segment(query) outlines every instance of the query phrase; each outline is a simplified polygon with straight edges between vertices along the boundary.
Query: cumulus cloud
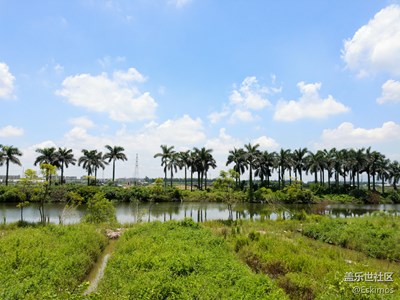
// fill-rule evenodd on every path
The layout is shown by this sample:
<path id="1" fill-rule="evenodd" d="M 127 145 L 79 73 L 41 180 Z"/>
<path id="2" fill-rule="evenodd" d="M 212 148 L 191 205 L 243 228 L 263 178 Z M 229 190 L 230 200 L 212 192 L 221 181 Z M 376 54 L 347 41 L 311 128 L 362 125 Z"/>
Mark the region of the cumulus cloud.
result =
<path id="1" fill-rule="evenodd" d="M 69 103 L 78 106 L 83 107 L 91 111 L 108 113 L 110 118 L 116 121 L 126 122 L 153 119 L 157 105 L 156 101 L 152 98 L 148 92 L 141 93 L 136 84 L 145 81 L 145 77 L 134 68 L 130 68 L 126 72 L 122 71 L 115 71 L 111 77 L 106 73 L 95 76 L 88 74 L 81 74 L 65 78 L 62 84 L 62 89 L 57 91 L 56 94 L 65 97 Z"/>
<path id="2" fill-rule="evenodd" d="M 233 123 L 239 121 L 248 122 L 258 118 L 252 113 L 252 112 L 261 110 L 271 105 L 270 101 L 267 99 L 267 95 L 275 94 L 280 92 L 281 88 L 272 87 L 272 88 L 260 84 L 255 76 L 247 76 L 238 87 L 235 83 L 229 98 L 229 104 L 224 104 L 223 108 L 221 112 L 213 112 L 207 116 L 212 124 L 229 115 L 229 121 Z M 274 75 L 271 79 L 274 85 L 276 79 Z"/>
<path id="3" fill-rule="evenodd" d="M 264 86 L 260 86 L 256 77 L 252 76 L 253 77 L 246 77 L 241 84 L 239 88 L 233 90 L 230 96 L 230 103 L 241 106 L 248 109 L 259 110 L 264 108 L 270 105 L 270 102 L 264 96 L 269 92 L 268 88 Z"/>
<path id="4" fill-rule="evenodd" d="M 81 116 L 83 117 L 71 118 L 69 121 L 69 123 L 75 126 L 81 127 L 84 128 L 90 128 L 94 127 L 94 122 L 85 116 Z"/>
<path id="5" fill-rule="evenodd" d="M 364 128 L 356 127 L 351 123 L 345 122 L 334 129 L 327 129 L 323 131 L 321 138 L 321 142 L 316 144 L 317 148 L 330 147 L 347 148 L 357 146 L 368 146 L 384 142 L 399 141 L 400 139 L 400 125 L 392 121 L 384 122 L 381 127 L 368 129 Z"/>
<path id="6" fill-rule="evenodd" d="M 2 128 L 0 128 L 0 137 L 12 137 L 21 136 L 24 134 L 24 130 L 21 128 L 16 127 L 9 125 Z"/>
<path id="7" fill-rule="evenodd" d="M 379 72 L 387 72 L 393 74 L 400 74 L 400 5 L 390 5 L 380 11 L 365 25 L 358 29 L 352 38 L 345 41 L 342 51 L 342 58 L 350 70 L 357 72 L 359 76 L 365 76 Z"/>
<path id="8" fill-rule="evenodd" d="M 350 109 L 343 104 L 337 101 L 330 95 L 326 98 L 321 98 L 319 91 L 321 87 L 321 83 L 305 84 L 303 81 L 297 84 L 302 95 L 298 101 L 293 100 L 289 101 L 278 101 L 274 115 L 274 119 L 280 121 L 294 121 L 299 119 L 308 118 L 320 119 L 332 115 L 348 112 Z"/>
<path id="9" fill-rule="evenodd" d="M 379 104 L 383 104 L 392 102 L 393 103 L 400 103 L 400 83 L 399 81 L 391 80 L 387 80 L 382 86 L 382 93 L 381 97 L 378 98 L 377 101 Z"/>
<path id="10" fill-rule="evenodd" d="M 15 78 L 11 73 L 7 64 L 3 62 L 0 62 L 0 99 L 5 99 L 14 98 L 15 96 L 13 95 L 14 89 L 14 84 Z"/>
<path id="11" fill-rule="evenodd" d="M 121 163 L 118 167 L 117 176 L 133 177 L 133 172 L 135 156 L 138 152 L 140 161 L 140 176 L 161 176 L 162 172 L 159 159 L 153 159 L 153 155 L 161 151 L 160 145 L 166 144 L 170 146 L 174 146 L 176 151 L 190 149 L 196 146 L 203 146 L 206 141 L 206 136 L 202 121 L 198 118 L 193 118 L 188 115 L 184 115 L 178 118 L 167 120 L 161 123 L 157 123 L 152 121 L 145 125 L 141 130 L 135 131 L 130 131 L 128 126 L 122 126 L 113 134 L 94 135 L 88 132 L 86 128 L 75 126 L 65 134 L 61 143 L 73 148 L 75 152 L 79 157 L 81 149 L 96 149 L 100 151 L 105 151 L 104 144 L 123 146 L 128 159 L 128 163 Z M 106 177 L 111 175 L 111 171 L 109 167 L 104 172 Z M 78 173 L 82 175 L 83 171 L 76 169 Z"/>
<path id="12" fill-rule="evenodd" d="M 254 144 L 258 144 L 260 145 L 260 149 L 265 150 L 263 149 L 271 151 L 272 150 L 276 150 L 279 148 L 279 144 L 272 138 L 264 135 L 258 138 L 253 140 L 252 142 L 253 146 Z"/>

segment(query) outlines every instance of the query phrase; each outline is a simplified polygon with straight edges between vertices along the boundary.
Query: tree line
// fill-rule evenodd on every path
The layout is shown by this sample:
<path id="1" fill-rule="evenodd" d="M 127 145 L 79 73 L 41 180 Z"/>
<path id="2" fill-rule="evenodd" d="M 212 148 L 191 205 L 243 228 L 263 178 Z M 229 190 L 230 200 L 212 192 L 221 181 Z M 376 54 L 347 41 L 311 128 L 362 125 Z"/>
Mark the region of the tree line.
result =
<path id="1" fill-rule="evenodd" d="M 97 177 L 97 170 L 100 168 L 105 170 L 105 166 L 112 162 L 113 173 L 112 178 L 113 183 L 115 179 L 115 164 L 117 160 L 127 161 L 127 157 L 124 153 L 125 149 L 120 146 L 114 146 L 106 145 L 107 152 L 103 154 L 97 150 L 92 150 L 82 149 L 82 155 L 77 160 L 74 156 L 72 149 L 51 147 L 39 148 L 35 150 L 39 155 L 35 158 L 34 166 L 38 165 L 47 164 L 53 166 L 61 171 L 60 184 L 65 183 L 64 174 L 64 168 L 68 168 L 69 165 L 75 165 L 78 161 L 78 166 L 82 166 L 87 172 L 88 186 L 92 175 L 96 181 Z M 12 146 L 0 145 L 0 166 L 6 165 L 6 171 L 5 184 L 8 185 L 9 171 L 10 162 L 21 166 L 19 158 L 24 154 L 16 147 Z M 46 179 L 51 185 L 51 175 Z"/>
<path id="2" fill-rule="evenodd" d="M 400 165 L 398 161 L 392 161 L 383 154 L 377 151 L 372 151 L 371 147 L 358 149 L 339 149 L 319 150 L 315 152 L 310 151 L 306 148 L 293 149 L 282 149 L 276 152 L 261 151 L 258 144 L 253 145 L 249 143 L 242 148 L 235 148 L 229 151 L 226 166 L 233 164 L 233 169 L 238 174 L 235 178 L 237 188 L 241 185 L 241 175 L 248 171 L 249 192 L 252 199 L 254 178 L 259 178 L 261 185 L 270 186 L 270 179 L 274 171 L 278 174 L 278 189 L 285 188 L 286 175 L 290 184 L 293 179 L 303 182 L 303 174 L 309 174 L 314 175 L 314 183 L 330 188 L 334 185 L 339 188 L 339 183 L 342 179 L 344 186 L 348 185 L 360 189 L 360 175 L 366 173 L 368 190 L 376 190 L 377 179 L 381 181 L 383 194 L 386 181 L 391 183 L 396 191 L 400 178 Z M 207 173 L 209 169 L 217 166 L 212 154 L 212 149 L 198 148 L 191 150 L 178 152 L 174 150 L 174 146 L 161 145 L 161 152 L 153 156 L 161 158 L 161 166 L 163 167 L 166 184 L 168 171 L 170 171 L 171 187 L 174 174 L 179 169 L 185 169 L 185 190 L 187 186 L 187 171 L 190 171 L 191 189 L 193 188 L 193 174 L 197 173 L 198 188 L 207 188 Z"/>

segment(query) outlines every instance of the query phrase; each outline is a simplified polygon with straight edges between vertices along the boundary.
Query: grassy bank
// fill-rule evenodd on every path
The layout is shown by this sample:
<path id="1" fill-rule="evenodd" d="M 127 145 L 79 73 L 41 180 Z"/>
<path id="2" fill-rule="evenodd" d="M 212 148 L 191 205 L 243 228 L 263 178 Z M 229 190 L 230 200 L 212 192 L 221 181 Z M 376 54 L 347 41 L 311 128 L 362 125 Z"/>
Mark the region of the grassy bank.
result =
<path id="1" fill-rule="evenodd" d="M 16 228 L 12 226 L 3 226 L 0 230 L 0 255 L 1 259 L 0 278 L 0 299 L 70 299 L 74 293 L 81 293 L 79 286 L 103 249 L 106 243 L 106 238 L 93 226 L 78 224 L 80 225 L 58 226 L 53 225 L 25 228 Z"/>
<path id="2" fill-rule="evenodd" d="M 315 218 L 315 222 L 304 224 L 303 233 L 307 236 L 328 243 L 355 250 L 362 252 L 371 257 L 390 260 L 400 262 L 400 216 L 396 216 L 388 213 L 376 213 L 370 216 L 365 216 L 358 218 L 335 219 L 327 218 Z"/>
<path id="3" fill-rule="evenodd" d="M 105 275 L 99 286 L 98 292 L 102 299 L 286 299 L 285 294 L 265 275 L 253 273 L 232 254 L 222 238 L 214 236 L 210 231 L 191 221 L 176 222 L 141 224 L 125 232 L 116 245 L 116 250 L 110 259 L 105 271 Z"/>
<path id="4" fill-rule="evenodd" d="M 266 274 L 272 278 L 278 286 L 285 290 L 291 299 L 381 299 L 381 295 L 373 294 L 354 294 L 352 289 L 357 286 L 386 288 L 393 292 L 384 295 L 384 299 L 399 299 L 400 295 L 399 287 L 400 265 L 389 261 L 373 259 L 360 252 L 346 249 L 311 239 L 301 234 L 301 224 L 305 222 L 316 222 L 311 219 L 301 223 L 295 220 L 277 221 L 267 221 L 221 222 L 215 221 L 204 223 L 217 235 L 224 238 L 230 246 L 231 252 L 236 252 L 238 257 L 256 273 Z M 345 277 L 347 272 L 361 272 L 364 276 L 367 272 L 378 273 L 393 272 L 394 282 L 346 282 Z"/>

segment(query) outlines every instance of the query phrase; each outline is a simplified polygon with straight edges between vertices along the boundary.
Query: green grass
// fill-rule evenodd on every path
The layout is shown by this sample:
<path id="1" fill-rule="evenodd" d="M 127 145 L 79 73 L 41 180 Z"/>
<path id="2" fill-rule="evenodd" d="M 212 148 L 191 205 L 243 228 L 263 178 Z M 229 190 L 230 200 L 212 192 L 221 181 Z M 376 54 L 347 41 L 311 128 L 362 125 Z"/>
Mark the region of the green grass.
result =
<path id="1" fill-rule="evenodd" d="M 357 218 L 339 218 L 335 219 L 324 217 L 326 218 L 315 219 L 319 222 L 308 223 L 304 225 L 303 232 L 306 236 L 332 244 L 359 251 L 364 253 L 371 257 L 382 259 L 388 259 L 394 261 L 400 262 L 400 216 L 396 216 L 388 213 L 376 213 L 370 216 L 364 216 Z"/>
<path id="2" fill-rule="evenodd" d="M 212 221 L 205 224 L 212 229 L 215 234 L 225 238 L 230 246 L 232 252 L 236 252 L 238 257 L 257 273 L 267 274 L 293 299 L 381 299 L 379 295 L 374 294 L 354 295 L 351 289 L 355 286 L 373 286 L 381 288 L 393 288 L 393 294 L 386 294 L 383 299 L 400 299 L 400 293 L 399 289 L 400 283 L 400 265 L 386 261 L 369 258 L 365 254 L 311 239 L 301 234 L 301 222 L 293 220 L 284 221 L 252 221 L 224 222 Z M 346 272 L 394 272 L 394 282 L 373 282 L 353 283 L 344 281 Z"/>
<path id="3" fill-rule="evenodd" d="M 1 259 L 0 276 L 0 299 L 6 300 L 11 299 L 69 299 L 75 292 L 79 294 L 79 287 L 106 243 L 106 238 L 93 227 L 88 225 L 77 225 L 61 226 L 50 225 L 33 228 L 22 228 L 2 227 L 0 234 L 0 255 Z"/>
<path id="4" fill-rule="evenodd" d="M 176 222 L 141 224 L 125 232 L 116 245 L 116 249 L 109 260 L 104 277 L 99 286 L 98 293 L 100 299 L 286 299 L 285 295 L 267 276 L 260 274 L 255 274 L 245 265 L 240 262 L 229 250 L 223 238 L 214 236 L 210 231 L 191 221 L 186 220 L 181 222 Z"/>

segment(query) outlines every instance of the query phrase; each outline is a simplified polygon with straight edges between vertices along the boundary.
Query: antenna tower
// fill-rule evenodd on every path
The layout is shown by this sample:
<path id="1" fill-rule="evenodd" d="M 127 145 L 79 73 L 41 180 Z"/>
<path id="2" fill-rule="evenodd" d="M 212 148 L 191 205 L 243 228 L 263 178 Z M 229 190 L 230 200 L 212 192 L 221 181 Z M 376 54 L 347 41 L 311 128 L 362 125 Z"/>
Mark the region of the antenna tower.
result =
<path id="1" fill-rule="evenodd" d="M 136 154 L 135 168 L 134 175 L 134 184 L 136 185 L 138 184 L 139 176 L 139 169 L 138 154 Z"/>

